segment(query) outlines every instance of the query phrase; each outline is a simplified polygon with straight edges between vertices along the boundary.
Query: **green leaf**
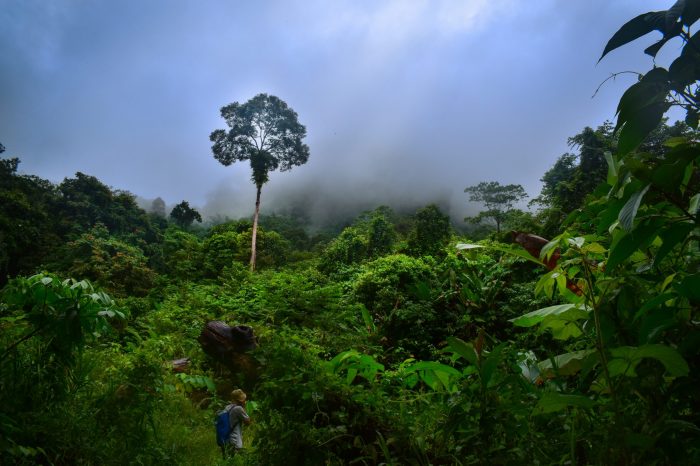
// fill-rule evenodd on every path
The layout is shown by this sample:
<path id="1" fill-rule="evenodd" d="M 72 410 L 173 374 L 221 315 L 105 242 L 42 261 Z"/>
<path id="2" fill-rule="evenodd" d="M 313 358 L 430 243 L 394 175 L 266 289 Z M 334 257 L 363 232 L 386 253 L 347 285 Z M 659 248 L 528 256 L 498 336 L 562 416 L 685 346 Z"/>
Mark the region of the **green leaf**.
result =
<path id="1" fill-rule="evenodd" d="M 672 225 L 661 233 L 660 236 L 662 244 L 657 251 L 655 257 L 654 255 L 653 263 L 658 266 L 661 262 L 676 245 L 683 242 L 686 238 L 695 228 L 694 224 L 687 222 Z"/>
<path id="2" fill-rule="evenodd" d="M 641 316 L 645 314 L 649 311 L 654 309 L 660 306 L 667 301 L 674 298 L 676 295 L 673 293 L 664 293 L 654 297 L 649 300 L 638 310 L 633 319 L 634 322 Z"/>
<path id="3" fill-rule="evenodd" d="M 643 197 L 649 189 L 650 185 L 647 185 L 641 190 L 633 194 L 619 212 L 618 219 L 623 229 L 628 232 L 632 229 L 634 220 Z"/>
<path id="4" fill-rule="evenodd" d="M 461 372 L 450 366 L 431 361 L 420 361 L 405 368 L 405 374 L 416 373 L 421 380 L 432 389 L 437 391 L 441 387 L 449 391 L 453 389 L 453 385 L 452 380 L 456 378 L 461 378 Z"/>
<path id="5" fill-rule="evenodd" d="M 474 365 L 478 365 L 478 357 L 474 348 L 471 343 L 467 343 L 460 339 L 456 337 L 448 337 L 447 339 L 448 345 L 445 349 L 446 351 L 450 351 L 464 358 L 472 364 Z"/>
<path id="6" fill-rule="evenodd" d="M 488 355 L 483 365 L 483 369 L 481 374 L 483 386 L 488 386 L 489 383 L 496 369 L 501 362 L 503 358 L 503 351 L 506 347 L 506 343 L 501 343 L 492 350 Z"/>
<path id="7" fill-rule="evenodd" d="M 375 332 L 376 328 L 373 320 L 372 317 L 367 309 L 364 305 L 361 305 L 361 313 L 363 320 L 364 323 L 366 327 L 369 332 Z"/>
<path id="8" fill-rule="evenodd" d="M 568 395 L 552 392 L 545 392 L 542 396 L 533 411 L 533 414 L 538 415 L 562 411 L 570 407 L 574 407 L 586 409 L 590 409 L 595 406 L 595 402 L 587 397 L 580 395 Z"/>
<path id="9" fill-rule="evenodd" d="M 454 376 L 460 376 L 461 372 L 454 368 L 454 367 L 437 362 L 431 361 L 420 361 L 408 366 L 404 369 L 408 372 L 427 371 L 439 372 Z"/>
<path id="10" fill-rule="evenodd" d="M 531 327 L 540 323 L 546 318 L 554 316 L 571 320 L 570 318 L 579 319 L 588 318 L 588 311 L 584 310 L 579 304 L 562 304 L 539 309 L 510 320 L 515 325 L 521 327 Z"/>
<path id="11" fill-rule="evenodd" d="M 614 268 L 632 255 L 638 249 L 651 243 L 656 236 L 658 231 L 658 226 L 654 223 L 648 223 L 638 227 L 630 233 L 626 233 L 617 241 L 611 247 L 606 266 L 606 273 L 612 273 Z"/>
<path id="12" fill-rule="evenodd" d="M 690 201 L 689 206 L 689 213 L 692 215 L 697 215 L 698 209 L 700 206 L 700 193 L 698 193 L 693 196 Z"/>
<path id="13" fill-rule="evenodd" d="M 210 377 L 204 377 L 204 379 L 207 389 L 212 393 L 216 393 L 216 387 L 213 381 Z"/>
<path id="14" fill-rule="evenodd" d="M 612 37 L 607 43 L 599 61 L 607 54 L 611 51 L 637 39 L 657 29 L 652 21 L 650 21 L 651 17 L 655 12 L 649 12 L 640 15 L 625 23 Z"/>
<path id="15" fill-rule="evenodd" d="M 694 302 L 700 301 L 700 272 L 692 275 L 685 277 L 677 287 L 678 292 L 683 296 Z"/>
<path id="16" fill-rule="evenodd" d="M 685 376 L 689 373 L 689 367 L 687 363 L 679 353 L 674 349 L 668 346 L 659 344 L 652 344 L 638 347 L 623 347 L 615 348 L 610 351 L 612 358 L 608 365 L 611 376 L 617 375 L 636 376 L 635 367 L 645 358 L 650 358 L 655 359 L 663 364 L 665 368 L 671 375 L 676 377 Z"/>
<path id="17" fill-rule="evenodd" d="M 611 186 L 614 186 L 617 182 L 619 169 L 619 165 L 615 159 L 610 151 L 605 151 L 604 153 L 605 159 L 608 165 L 607 183 Z"/>
<path id="18" fill-rule="evenodd" d="M 634 115 L 626 121 L 620 132 L 618 147 L 618 155 L 625 155 L 634 149 L 658 126 L 667 110 L 670 108 L 671 104 L 667 102 L 660 102 L 655 104 L 643 107 L 636 108 Z M 665 97 L 667 91 L 663 91 L 663 94 L 659 93 Z"/>
<path id="19" fill-rule="evenodd" d="M 562 354 L 540 362 L 538 366 L 541 372 L 546 375 L 553 374 L 555 366 L 559 375 L 565 376 L 572 375 L 581 370 L 583 360 L 595 352 L 595 350 L 588 350 L 583 350 Z"/>

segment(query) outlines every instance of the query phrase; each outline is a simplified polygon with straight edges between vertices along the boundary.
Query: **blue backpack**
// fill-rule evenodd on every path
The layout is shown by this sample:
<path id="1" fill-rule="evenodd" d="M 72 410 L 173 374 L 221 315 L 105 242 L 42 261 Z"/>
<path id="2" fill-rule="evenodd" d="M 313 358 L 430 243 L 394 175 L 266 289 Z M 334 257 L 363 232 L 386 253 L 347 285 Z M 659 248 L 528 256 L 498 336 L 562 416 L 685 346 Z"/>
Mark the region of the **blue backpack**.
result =
<path id="1" fill-rule="evenodd" d="M 227 442 L 230 434 L 232 430 L 232 426 L 230 420 L 230 409 L 224 409 L 217 414 L 216 421 L 216 434 L 217 444 L 220 446 L 224 446 Z"/>

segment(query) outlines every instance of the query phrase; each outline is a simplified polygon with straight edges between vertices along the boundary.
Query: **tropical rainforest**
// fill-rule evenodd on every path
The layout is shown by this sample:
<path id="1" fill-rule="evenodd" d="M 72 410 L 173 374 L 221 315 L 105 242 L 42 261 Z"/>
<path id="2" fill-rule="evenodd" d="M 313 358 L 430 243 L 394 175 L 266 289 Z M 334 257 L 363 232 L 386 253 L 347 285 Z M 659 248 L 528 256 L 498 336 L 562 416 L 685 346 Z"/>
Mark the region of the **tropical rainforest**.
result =
<path id="1" fill-rule="evenodd" d="M 214 155 L 223 165 L 249 160 L 257 193 L 255 217 L 208 222 L 185 200 L 167 215 L 161 198 L 144 211 L 131 193 L 112 188 L 82 171 L 58 184 L 20 171 L 19 158 L 0 158 L 0 463 L 5 464 L 359 465 L 574 464 L 700 464 L 700 229 L 700 143 L 698 139 L 700 36 L 690 30 L 700 15 L 700 2 L 679 0 L 669 10 L 642 14 L 622 26 L 603 50 L 603 55 L 655 30 L 664 37 L 644 52 L 653 56 L 672 38 L 683 43 L 670 68 L 653 67 L 621 95 L 616 122 L 595 122 L 568 140 L 572 152 L 560 156 L 542 177 L 542 192 L 524 209 L 522 187 L 491 180 L 465 188 L 465 196 L 485 208 L 464 227 L 433 203 L 407 213 L 381 205 L 333 228 L 311 229 L 303 217 L 266 213 L 259 194 L 269 171 L 302 164 L 309 155 L 296 115 L 281 99 L 264 94 L 221 110 L 231 130 L 211 133 Z M 225 459 L 216 444 L 214 418 L 238 387 L 247 393 L 251 424 L 244 427 L 244 450 Z M 209 322 L 251 327 L 256 337 L 255 349 L 240 352 L 234 361 L 204 352 L 201 335 Z M 669 123 L 668 109 L 685 112 L 685 121 Z M 269 129 L 268 147 L 251 141 Z M 260 109 L 277 112 L 266 123 Z"/>

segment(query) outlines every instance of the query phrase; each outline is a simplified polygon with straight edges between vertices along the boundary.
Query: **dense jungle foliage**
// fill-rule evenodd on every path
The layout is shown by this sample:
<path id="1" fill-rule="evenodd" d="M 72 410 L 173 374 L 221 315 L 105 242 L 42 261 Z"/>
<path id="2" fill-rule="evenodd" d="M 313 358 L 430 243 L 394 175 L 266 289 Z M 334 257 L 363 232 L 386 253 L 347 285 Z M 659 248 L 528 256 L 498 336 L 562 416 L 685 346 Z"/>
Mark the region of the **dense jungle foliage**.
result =
<path id="1" fill-rule="evenodd" d="M 459 236 L 440 207 L 430 204 L 408 216 L 383 206 L 362 214 L 341 231 L 311 233 L 299 219 L 285 216 L 260 216 L 256 272 L 249 271 L 252 225 L 250 218 L 198 225 L 188 203 L 167 219 L 162 204 L 149 213 L 138 207 L 132 194 L 114 189 L 81 172 L 57 185 L 20 171 L 18 158 L 0 160 L 0 464 L 301 464 L 700 464 L 700 323 L 700 252 L 699 248 L 700 146 L 698 139 L 700 36 L 689 31 L 700 15 L 700 1 L 678 1 L 670 10 L 639 15 L 612 37 L 604 54 L 656 29 L 665 34 L 661 43 L 646 50 L 652 56 L 671 37 L 683 42 L 679 56 L 667 69 L 655 66 L 621 96 L 617 123 L 586 129 L 569 139 L 572 152 L 562 155 L 542 177 L 543 192 L 531 202 L 535 213 L 507 208 L 486 238 Z M 196 339 L 210 320 L 252 326 L 260 343 L 236 372 L 205 354 Z M 224 461 L 216 445 L 213 422 L 234 387 L 247 391 L 252 424 L 244 430 L 244 453 Z M 668 125 L 663 116 L 672 105 L 687 111 L 686 121 Z M 173 370 L 172 360 L 190 358 L 184 373 Z"/>

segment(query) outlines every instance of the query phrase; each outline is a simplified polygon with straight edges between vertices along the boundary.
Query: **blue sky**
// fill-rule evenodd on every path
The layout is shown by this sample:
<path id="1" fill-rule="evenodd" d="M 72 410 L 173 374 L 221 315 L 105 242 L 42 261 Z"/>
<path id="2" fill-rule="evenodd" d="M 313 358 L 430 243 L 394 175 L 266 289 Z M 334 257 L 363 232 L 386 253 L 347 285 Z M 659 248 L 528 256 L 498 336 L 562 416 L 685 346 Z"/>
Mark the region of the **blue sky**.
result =
<path id="1" fill-rule="evenodd" d="M 299 203 L 322 217 L 331 208 L 442 201 L 457 219 L 470 211 L 464 187 L 486 180 L 522 184 L 531 196 L 539 194 L 539 178 L 567 148 L 566 138 L 613 117 L 618 98 L 634 78 L 624 77 L 606 84 L 594 99 L 593 92 L 613 71 L 647 71 L 653 63 L 641 52 L 654 38 L 643 38 L 596 63 L 607 40 L 624 22 L 642 12 L 668 8 L 672 1 L 594 0 L 364 0 L 209 1 L 3 0 L 0 15 L 0 140 L 7 148 L 5 155 L 21 157 L 20 170 L 58 182 L 78 171 L 94 175 L 107 184 L 147 198 L 163 197 L 169 205 L 186 199 L 207 214 L 246 215 L 252 211 L 254 192 L 247 165 L 222 166 L 211 156 L 209 133 L 224 126 L 218 108 L 234 101 L 244 101 L 261 92 L 277 95 L 294 108 L 307 128 L 311 156 L 307 165 L 273 175 L 263 190 L 263 212 Z M 678 45 L 670 43 L 665 52 L 676 53 Z"/>

